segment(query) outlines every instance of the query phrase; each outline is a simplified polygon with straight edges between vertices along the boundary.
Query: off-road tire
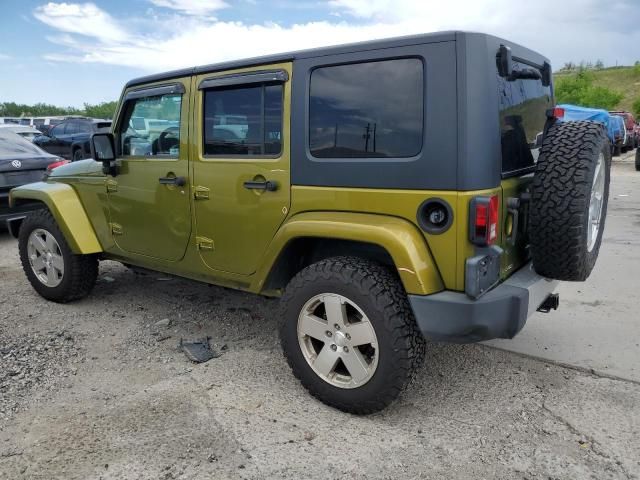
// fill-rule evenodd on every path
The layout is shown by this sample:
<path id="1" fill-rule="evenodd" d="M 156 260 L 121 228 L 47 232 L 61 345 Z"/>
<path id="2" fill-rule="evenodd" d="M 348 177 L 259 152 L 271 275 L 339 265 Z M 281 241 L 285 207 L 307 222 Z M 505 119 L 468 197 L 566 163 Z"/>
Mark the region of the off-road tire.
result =
<path id="1" fill-rule="evenodd" d="M 536 271 L 545 277 L 567 281 L 585 281 L 590 274 L 596 262 L 602 238 L 606 216 L 609 190 L 611 157 L 609 143 L 603 128 L 599 123 L 585 121 L 555 123 L 550 128 L 542 146 L 531 188 L 531 203 L 529 223 L 529 232 L 533 264 Z M 605 178 L 600 227 L 592 250 L 588 251 L 589 208 L 595 170 L 600 154 L 604 155 Z"/>
<path id="2" fill-rule="evenodd" d="M 635 167 L 636 171 L 640 171 L 640 149 L 639 147 L 636 151 L 635 158 Z"/>
<path id="3" fill-rule="evenodd" d="M 348 413 L 359 414 L 369 414 L 382 410 L 394 401 L 411 381 L 424 359 L 425 351 L 425 341 L 418 328 L 405 291 L 396 273 L 379 264 L 356 257 L 334 257 L 312 264 L 298 273 L 289 283 L 281 300 L 281 316 L 280 335 L 283 352 L 294 374 L 311 394 L 326 404 Z M 299 315 L 305 303 L 314 296 L 323 293 L 334 293 L 348 298 L 362 308 L 374 328 L 378 342 L 378 365 L 370 380 L 362 386 L 350 389 L 333 386 L 314 372 L 303 355 L 298 340 L 297 328 Z"/>
<path id="4" fill-rule="evenodd" d="M 98 258 L 94 255 L 82 255 L 73 253 L 58 226 L 56 221 L 48 210 L 44 209 L 29 214 L 23 222 L 20 228 L 18 240 L 20 257 L 23 269 L 33 288 L 45 299 L 60 303 L 65 303 L 83 298 L 89 294 L 95 285 L 98 273 Z M 59 244 L 64 262 L 64 272 L 60 284 L 54 287 L 49 287 L 41 282 L 36 276 L 30 264 L 27 244 L 30 234 L 36 229 L 43 229 L 52 235 Z"/>

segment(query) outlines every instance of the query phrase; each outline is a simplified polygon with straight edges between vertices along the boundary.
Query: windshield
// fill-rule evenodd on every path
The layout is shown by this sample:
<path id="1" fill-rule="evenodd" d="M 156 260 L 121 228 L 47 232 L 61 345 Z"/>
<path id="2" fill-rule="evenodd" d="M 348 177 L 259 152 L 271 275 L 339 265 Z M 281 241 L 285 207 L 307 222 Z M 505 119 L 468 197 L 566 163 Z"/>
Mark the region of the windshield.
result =
<path id="1" fill-rule="evenodd" d="M 27 140 L 13 132 L 4 129 L 0 129 L 0 159 L 23 157 L 35 157 L 48 156 L 48 154 Z"/>

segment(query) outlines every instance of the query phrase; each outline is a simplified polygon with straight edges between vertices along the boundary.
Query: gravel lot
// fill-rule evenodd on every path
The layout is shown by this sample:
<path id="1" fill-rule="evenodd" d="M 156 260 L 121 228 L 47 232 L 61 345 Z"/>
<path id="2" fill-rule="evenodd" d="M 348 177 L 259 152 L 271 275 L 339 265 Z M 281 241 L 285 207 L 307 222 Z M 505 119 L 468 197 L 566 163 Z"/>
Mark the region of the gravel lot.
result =
<path id="1" fill-rule="evenodd" d="M 485 346 L 430 345 L 425 364 L 412 388 L 387 411 L 368 417 L 356 417 L 333 410 L 310 397 L 292 376 L 280 352 L 276 329 L 277 301 L 156 274 L 139 275 L 113 262 L 102 262 L 98 284 L 91 297 L 70 305 L 51 304 L 38 297 L 28 284 L 19 265 L 16 242 L 5 233 L 0 233 L 0 478 L 68 479 L 131 478 L 167 479 L 242 478 L 396 479 L 400 478 L 537 479 L 640 479 L 640 384 L 586 373 Z M 180 339 L 208 336 L 223 355 L 199 366 L 191 363 L 175 348 Z M 613 177 L 632 174 L 627 160 L 617 162 Z"/>

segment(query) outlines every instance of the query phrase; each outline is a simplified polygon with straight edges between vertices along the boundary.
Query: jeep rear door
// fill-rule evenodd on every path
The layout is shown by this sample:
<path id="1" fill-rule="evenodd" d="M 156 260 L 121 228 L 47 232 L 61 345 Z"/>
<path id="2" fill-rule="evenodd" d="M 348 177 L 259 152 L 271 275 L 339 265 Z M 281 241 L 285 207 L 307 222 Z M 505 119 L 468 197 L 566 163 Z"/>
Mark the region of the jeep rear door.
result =
<path id="1" fill-rule="evenodd" d="M 184 256 L 191 231 L 188 135 L 189 121 L 189 96 L 191 77 L 143 87 L 135 87 L 125 92 L 114 132 L 117 144 L 119 170 L 118 175 L 107 180 L 111 234 L 118 247 L 125 252 L 174 262 Z M 142 117 L 154 124 L 154 128 L 142 131 L 137 130 L 133 117 Z"/>
<path id="2" fill-rule="evenodd" d="M 194 140 L 193 173 L 196 243 L 204 263 L 213 270 L 245 275 L 254 273 L 264 251 L 288 213 L 290 201 L 289 115 L 291 63 L 282 63 L 246 69 L 198 75 L 195 82 L 194 127 Z"/>
<path id="3" fill-rule="evenodd" d="M 502 277 L 509 276 L 529 259 L 527 227 L 528 206 L 521 196 L 533 179 L 533 172 L 540 152 L 545 124 L 547 120 L 546 113 L 554 104 L 551 85 L 544 85 L 542 79 L 532 78 L 504 78 L 495 71 L 498 88 L 498 95 L 502 167 L 502 222 L 504 233 L 501 244 L 504 251 L 502 258 Z M 523 61 L 514 62 L 514 72 L 533 67 Z"/>

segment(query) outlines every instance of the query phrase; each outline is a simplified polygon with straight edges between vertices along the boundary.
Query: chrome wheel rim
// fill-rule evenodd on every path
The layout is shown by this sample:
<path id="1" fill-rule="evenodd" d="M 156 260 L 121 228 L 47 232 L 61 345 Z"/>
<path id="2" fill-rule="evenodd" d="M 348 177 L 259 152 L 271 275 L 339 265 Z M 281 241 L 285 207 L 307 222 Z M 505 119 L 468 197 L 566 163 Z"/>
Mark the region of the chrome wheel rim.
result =
<path id="1" fill-rule="evenodd" d="M 299 344 L 305 359 L 314 372 L 325 381 L 334 386 L 347 389 L 360 387 L 372 378 L 377 368 L 379 355 L 377 338 L 372 324 L 365 313 L 352 301 L 340 294 L 324 293 L 315 296 L 305 303 L 299 315 L 297 330 Z"/>
<path id="2" fill-rule="evenodd" d="M 64 261 L 60 247 L 54 236 L 49 232 L 43 229 L 35 229 L 28 237 L 27 247 L 30 265 L 33 272 L 40 282 L 48 287 L 57 287 L 61 282 L 64 275 Z"/>
<path id="3" fill-rule="evenodd" d="M 605 179 L 606 175 L 604 154 L 600 153 L 596 166 L 593 179 L 589 208 L 587 248 L 590 253 L 595 246 L 599 234 L 601 222 L 604 199 L 605 183 Z"/>

